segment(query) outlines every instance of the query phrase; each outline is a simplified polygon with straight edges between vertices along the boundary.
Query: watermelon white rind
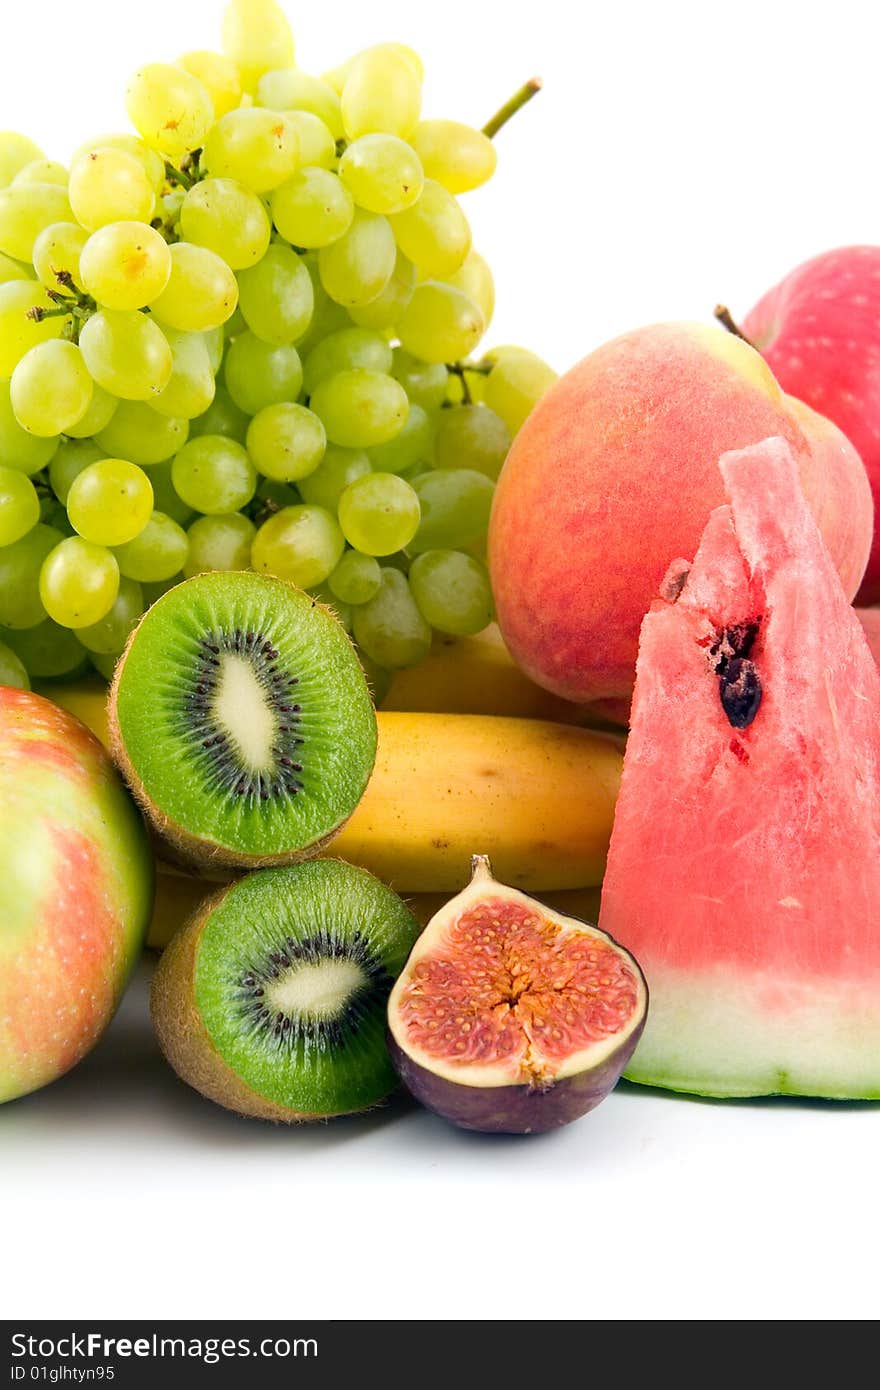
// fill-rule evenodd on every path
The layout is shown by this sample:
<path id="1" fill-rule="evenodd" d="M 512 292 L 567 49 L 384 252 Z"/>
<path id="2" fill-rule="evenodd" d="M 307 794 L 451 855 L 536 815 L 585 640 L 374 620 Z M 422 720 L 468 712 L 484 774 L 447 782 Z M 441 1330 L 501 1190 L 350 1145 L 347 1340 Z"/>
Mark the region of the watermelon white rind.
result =
<path id="1" fill-rule="evenodd" d="M 801 492 L 793 459 L 784 440 L 772 439 L 720 459 L 730 504 L 712 513 L 692 567 L 677 561 L 642 627 L 632 722 L 603 891 L 600 926 L 638 956 L 648 981 L 653 1003 L 644 1034 L 625 1074 L 633 1081 L 709 1096 L 799 1095 L 870 1099 L 880 1097 L 880 678 L 858 619 L 851 608 Z M 760 692 L 739 726 L 721 698 L 738 654 L 744 656 Z"/>

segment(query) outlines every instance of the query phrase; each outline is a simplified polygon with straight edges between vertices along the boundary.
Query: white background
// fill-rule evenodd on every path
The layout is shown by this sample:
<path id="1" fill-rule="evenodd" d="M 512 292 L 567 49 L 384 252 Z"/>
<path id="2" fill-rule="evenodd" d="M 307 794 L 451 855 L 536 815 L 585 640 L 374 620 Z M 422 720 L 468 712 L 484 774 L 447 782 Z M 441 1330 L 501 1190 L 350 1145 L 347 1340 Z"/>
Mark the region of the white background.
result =
<path id="1" fill-rule="evenodd" d="M 235 1119 L 191 1094 L 163 1067 L 149 1032 L 143 974 L 100 1050 L 67 1079 L 0 1112 L 0 1315 L 8 1317 L 293 1317 L 852 1318 L 876 1316 L 877 1176 L 880 1165 L 878 1108 L 775 1101 L 719 1104 L 623 1088 L 592 1116 L 546 1139 L 493 1140 L 457 1133 L 426 1114 L 398 1106 L 367 1119 L 290 1132 Z M 692 3 L 448 0 L 443 6 L 339 0 L 293 10 L 300 63 L 316 73 L 370 42 L 393 38 L 412 43 L 428 60 L 425 112 L 481 123 L 523 79 L 539 71 L 546 89 L 499 139 L 500 167 L 493 185 L 466 200 L 478 245 L 495 267 L 500 306 L 488 342 L 522 341 L 562 368 L 617 332 L 660 318 L 707 318 L 720 297 L 739 314 L 799 260 L 836 244 L 876 240 L 880 229 L 876 18 L 869 3 Z M 0 127 L 25 129 L 59 159 L 92 134 L 125 126 L 122 98 L 126 77 L 139 63 L 218 43 L 220 0 L 151 0 L 146 8 L 111 0 L 42 0 L 6 14 L 0 64 Z"/>

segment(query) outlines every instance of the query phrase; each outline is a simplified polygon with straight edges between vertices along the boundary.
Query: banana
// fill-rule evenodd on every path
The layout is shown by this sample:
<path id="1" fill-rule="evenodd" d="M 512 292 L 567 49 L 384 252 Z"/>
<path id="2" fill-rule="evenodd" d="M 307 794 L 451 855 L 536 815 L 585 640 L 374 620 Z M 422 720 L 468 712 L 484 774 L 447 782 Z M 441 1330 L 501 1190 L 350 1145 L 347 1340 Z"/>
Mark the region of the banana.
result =
<path id="1" fill-rule="evenodd" d="M 532 892 L 593 886 L 601 882 L 622 765 L 619 741 L 611 736 L 540 720 L 479 715 L 390 712 L 379 712 L 379 747 L 375 771 L 361 803 L 329 852 L 367 868 L 400 892 L 450 892 L 462 888 L 469 879 L 471 855 L 487 853 L 500 880 Z"/>
<path id="2" fill-rule="evenodd" d="M 168 944 L 177 931 L 200 905 L 218 886 L 195 876 L 170 869 L 159 861 L 157 867 L 154 910 L 146 941 L 147 948 L 162 950 Z"/>
<path id="3" fill-rule="evenodd" d="M 571 703 L 539 687 L 520 670 L 506 648 L 498 628 L 493 625 L 475 637 L 463 638 L 437 636 L 430 654 L 416 666 L 396 673 L 389 692 L 382 704 L 382 710 L 505 715 L 515 717 L 546 719 L 569 724 L 595 724 L 601 722 L 589 707 Z"/>

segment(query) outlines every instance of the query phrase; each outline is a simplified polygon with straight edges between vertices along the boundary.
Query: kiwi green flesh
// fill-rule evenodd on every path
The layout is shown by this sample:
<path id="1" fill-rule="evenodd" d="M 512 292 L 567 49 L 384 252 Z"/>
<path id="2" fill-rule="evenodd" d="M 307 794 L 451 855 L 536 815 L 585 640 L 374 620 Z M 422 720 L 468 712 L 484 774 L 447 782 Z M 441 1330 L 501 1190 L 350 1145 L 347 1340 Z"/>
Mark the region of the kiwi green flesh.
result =
<path id="1" fill-rule="evenodd" d="M 229 852 L 236 863 L 292 857 L 324 842 L 347 820 L 363 794 L 376 756 L 376 720 L 369 690 L 353 646 L 336 620 L 306 594 L 281 580 L 249 573 L 209 573 L 194 578 L 165 593 L 142 618 L 119 665 L 111 698 L 111 719 L 123 769 L 151 817 L 169 837 L 203 846 L 207 854 Z"/>
<path id="2" fill-rule="evenodd" d="M 256 872 L 230 886 L 207 915 L 196 946 L 193 973 L 193 1002 L 207 1036 L 229 1070 L 258 1096 L 300 1117 L 345 1114 L 367 1109 L 383 1100 L 398 1084 L 388 1053 L 385 1035 L 387 1001 L 421 928 L 402 900 L 367 872 L 336 860 L 317 860 L 291 866 Z"/>

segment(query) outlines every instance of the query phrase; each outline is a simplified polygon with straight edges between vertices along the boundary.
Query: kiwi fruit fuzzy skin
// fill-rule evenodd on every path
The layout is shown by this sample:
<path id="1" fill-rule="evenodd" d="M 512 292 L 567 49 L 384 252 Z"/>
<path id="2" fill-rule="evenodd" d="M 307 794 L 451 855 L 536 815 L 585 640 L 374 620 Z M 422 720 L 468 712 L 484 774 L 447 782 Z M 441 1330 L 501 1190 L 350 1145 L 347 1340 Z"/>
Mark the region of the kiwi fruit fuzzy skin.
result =
<path id="1" fill-rule="evenodd" d="M 149 828 L 155 832 L 157 856 L 176 866 L 218 882 L 228 881 L 234 874 L 264 868 L 279 867 L 319 856 L 345 827 L 356 808 L 356 804 L 323 836 L 297 850 L 265 855 L 235 849 L 195 835 L 166 814 L 152 801 L 128 752 L 118 719 L 118 696 L 127 661 L 140 629 L 139 622 L 130 635 L 115 667 L 108 694 L 108 730 L 111 755 L 145 817 Z M 311 605 L 338 624 L 337 615 L 327 606 L 312 600 Z M 287 580 L 272 578 L 272 583 L 299 595 L 303 592 Z M 173 588 L 158 599 L 147 612 L 155 612 L 173 592 Z M 340 624 L 339 629 L 357 659 L 356 647 Z M 371 757 L 375 760 L 376 742 L 375 736 Z"/>
<path id="2" fill-rule="evenodd" d="M 162 1052 L 182 1080 L 217 1104 L 244 1116 L 282 1123 L 306 1122 L 332 1118 L 330 1114 L 306 1114 L 289 1110 L 259 1095 L 229 1068 L 210 1040 L 194 1001 L 193 984 L 197 951 L 202 931 L 211 914 L 221 903 L 233 885 L 228 885 L 209 897 L 178 932 L 164 951 L 154 974 L 151 992 L 151 1014 Z"/>

